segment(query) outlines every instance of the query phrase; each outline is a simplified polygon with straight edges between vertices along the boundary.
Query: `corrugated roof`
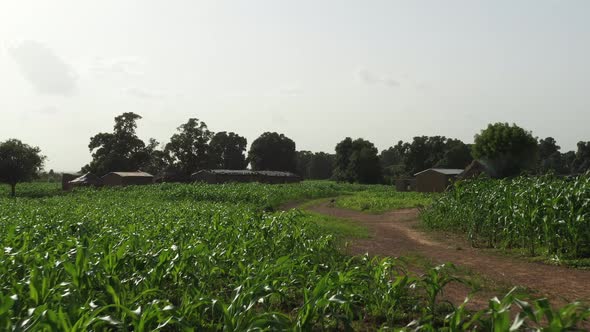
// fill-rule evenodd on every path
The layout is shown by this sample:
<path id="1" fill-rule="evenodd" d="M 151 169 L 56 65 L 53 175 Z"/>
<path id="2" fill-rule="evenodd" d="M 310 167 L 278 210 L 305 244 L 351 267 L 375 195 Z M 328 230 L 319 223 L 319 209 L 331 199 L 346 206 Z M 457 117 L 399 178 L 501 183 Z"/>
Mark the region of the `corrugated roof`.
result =
<path id="1" fill-rule="evenodd" d="M 241 170 L 235 170 L 217 169 L 212 170 L 202 170 L 192 174 L 194 175 L 202 173 L 208 173 L 224 175 L 250 176 L 260 175 L 276 177 L 297 177 L 297 175 L 289 172 L 275 171 L 263 171 Z"/>
<path id="2" fill-rule="evenodd" d="M 115 174 L 122 177 L 154 177 L 150 174 L 145 172 L 112 172 L 108 174 Z"/>
<path id="3" fill-rule="evenodd" d="M 101 179 L 97 176 L 91 173 L 87 173 L 83 175 L 70 181 L 69 182 L 69 183 L 74 184 L 81 184 L 92 183 L 90 184 L 100 183 Z"/>
<path id="4" fill-rule="evenodd" d="M 279 171 L 258 171 L 259 174 L 267 176 L 287 177 L 297 177 L 297 175 L 289 172 Z"/>
<path id="5" fill-rule="evenodd" d="M 424 170 L 413 175 L 415 176 L 428 171 L 432 171 L 443 174 L 448 175 L 458 175 L 464 171 L 463 169 L 454 169 L 436 168 L 431 168 Z"/>

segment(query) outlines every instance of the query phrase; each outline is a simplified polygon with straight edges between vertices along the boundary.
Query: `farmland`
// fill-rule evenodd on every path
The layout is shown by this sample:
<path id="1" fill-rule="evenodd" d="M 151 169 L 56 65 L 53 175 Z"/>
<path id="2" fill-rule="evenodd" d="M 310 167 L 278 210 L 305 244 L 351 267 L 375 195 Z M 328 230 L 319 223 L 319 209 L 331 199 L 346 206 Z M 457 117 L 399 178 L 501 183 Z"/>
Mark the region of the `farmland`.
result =
<path id="1" fill-rule="evenodd" d="M 519 250 L 528 255 L 549 257 L 555 260 L 566 259 L 582 259 L 590 257 L 590 175 L 582 175 L 577 177 L 561 178 L 551 176 L 533 177 L 523 177 L 501 180 L 483 180 L 459 182 L 452 191 L 435 200 L 431 206 L 423 212 L 422 219 L 426 225 L 434 229 L 456 231 L 466 234 L 474 245 L 509 250 Z"/>
<path id="2" fill-rule="evenodd" d="M 527 303 L 518 301 L 510 294 L 504 298 L 490 301 L 489 308 L 478 313 L 469 312 L 463 306 L 453 307 L 438 300 L 445 284 L 453 281 L 452 267 L 442 266 L 418 275 L 407 274 L 401 260 L 363 256 L 350 257 L 337 250 L 342 236 L 334 236 L 322 218 L 297 210 L 283 212 L 277 207 L 286 202 L 338 196 L 345 194 L 384 196 L 380 187 L 338 184 L 327 182 L 306 182 L 290 185 L 233 184 L 229 185 L 179 185 L 173 184 L 93 190 L 77 190 L 61 195 L 48 185 L 23 185 L 21 198 L 0 197 L 0 330 L 66 330 L 70 331 L 115 329 L 187 331 L 216 330 L 238 331 L 251 329 L 308 330 L 395 328 L 465 330 L 477 325 L 485 328 L 494 325 L 502 330 L 512 326 L 509 307 L 522 308 L 521 320 L 516 321 L 517 326 L 536 326 L 540 323 L 562 328 L 572 325 L 590 315 L 589 311 L 577 303 L 555 311 L 543 299 Z M 358 233 L 353 229 L 343 235 Z"/>

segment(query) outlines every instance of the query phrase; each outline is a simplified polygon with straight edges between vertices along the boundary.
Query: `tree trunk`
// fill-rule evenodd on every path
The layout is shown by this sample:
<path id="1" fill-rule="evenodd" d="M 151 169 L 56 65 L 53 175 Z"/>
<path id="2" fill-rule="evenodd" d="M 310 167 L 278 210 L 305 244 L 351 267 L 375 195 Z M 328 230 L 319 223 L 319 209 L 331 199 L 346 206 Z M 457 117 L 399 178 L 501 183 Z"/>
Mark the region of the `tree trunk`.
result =
<path id="1" fill-rule="evenodd" d="M 15 197 L 15 191 L 16 183 L 12 183 L 14 184 L 10 184 L 11 188 L 11 196 L 14 197 Z"/>

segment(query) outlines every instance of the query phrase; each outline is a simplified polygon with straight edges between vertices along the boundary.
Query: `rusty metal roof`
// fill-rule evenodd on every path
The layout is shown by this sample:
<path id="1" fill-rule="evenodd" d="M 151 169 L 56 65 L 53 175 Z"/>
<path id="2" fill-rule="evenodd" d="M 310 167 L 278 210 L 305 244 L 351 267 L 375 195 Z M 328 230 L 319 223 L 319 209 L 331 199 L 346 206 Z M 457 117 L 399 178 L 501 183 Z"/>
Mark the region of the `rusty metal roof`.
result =
<path id="1" fill-rule="evenodd" d="M 423 173 L 428 171 L 432 171 L 446 175 L 458 175 L 464 171 L 463 169 L 454 169 L 436 168 L 431 168 L 424 170 L 413 175 L 416 176 Z"/>

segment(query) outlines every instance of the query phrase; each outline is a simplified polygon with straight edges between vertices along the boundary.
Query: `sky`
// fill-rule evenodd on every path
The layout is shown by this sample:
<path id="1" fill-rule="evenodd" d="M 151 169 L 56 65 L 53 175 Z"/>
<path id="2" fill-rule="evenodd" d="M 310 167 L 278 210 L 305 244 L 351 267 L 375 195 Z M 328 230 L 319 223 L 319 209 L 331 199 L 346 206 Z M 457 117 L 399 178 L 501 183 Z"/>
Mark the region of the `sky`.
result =
<path id="1" fill-rule="evenodd" d="M 540 138 L 553 136 L 564 151 L 575 149 L 577 141 L 590 141 L 590 1 L 500 0 L 427 1 L 277 0 L 196 1 L 114 0 L 88 1 L 70 0 L 34 1 L 0 1 L 0 142 L 13 137 L 40 148 L 47 157 L 46 170 L 75 171 L 90 161 L 89 140 L 95 133 L 112 131 L 114 117 L 124 112 L 134 112 L 144 117 L 138 123 L 138 135 L 145 140 L 152 137 L 165 144 L 179 125 L 194 117 L 204 121 L 212 131 L 234 131 L 251 141 L 266 131 L 277 131 L 295 140 L 298 150 L 333 152 L 335 145 L 345 137 L 370 139 L 380 150 L 419 135 L 443 135 L 472 143 L 474 135 L 493 122 L 517 123 Z"/>

